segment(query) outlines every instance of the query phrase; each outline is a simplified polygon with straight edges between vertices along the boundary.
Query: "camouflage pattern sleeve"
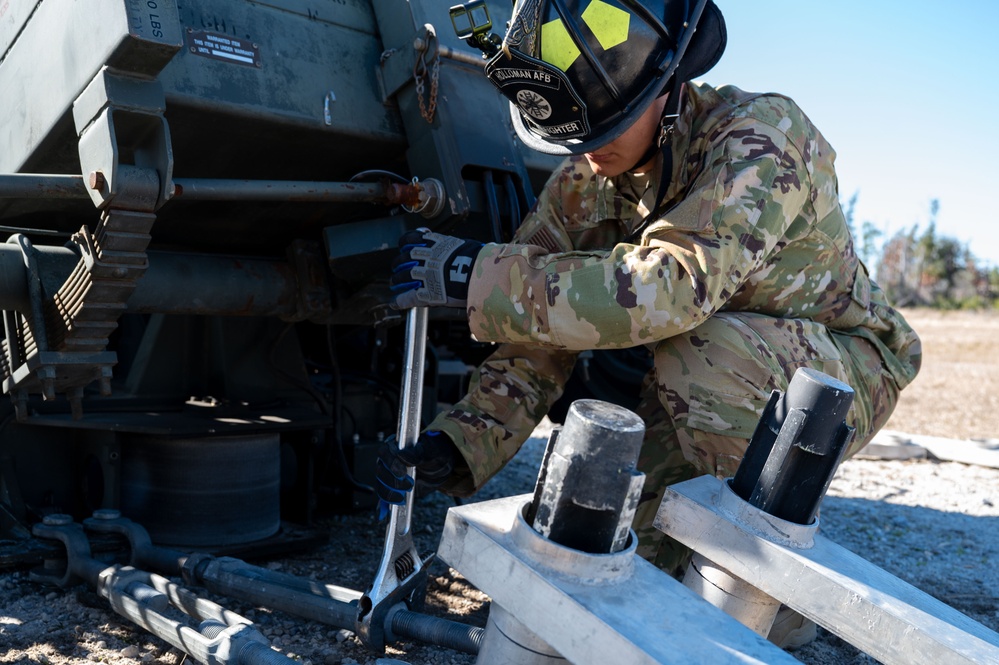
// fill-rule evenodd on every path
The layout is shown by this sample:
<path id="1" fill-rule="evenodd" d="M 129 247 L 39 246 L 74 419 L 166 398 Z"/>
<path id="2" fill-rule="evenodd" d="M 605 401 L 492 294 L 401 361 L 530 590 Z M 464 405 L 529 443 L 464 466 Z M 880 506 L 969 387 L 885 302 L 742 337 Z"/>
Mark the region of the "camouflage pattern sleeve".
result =
<path id="1" fill-rule="evenodd" d="M 458 468 L 441 490 L 451 495 L 468 496 L 479 488 L 512 458 L 561 394 L 575 363 L 576 354 L 533 346 L 503 344 L 474 372 L 467 395 L 450 409 L 437 417 L 428 428 L 443 431 L 454 441 L 466 464 L 466 468 Z"/>
<path id="2" fill-rule="evenodd" d="M 726 124 L 724 135 L 705 153 L 705 167 L 681 202 L 643 232 L 642 245 L 619 243 L 609 251 L 550 253 L 536 246 L 486 244 L 475 263 L 469 294 L 468 313 L 472 334 L 481 341 L 525 343 L 572 350 L 627 347 L 654 342 L 693 328 L 726 305 L 736 291 L 783 244 L 788 229 L 809 202 L 810 184 L 804 157 L 784 129 L 746 117 Z"/>
<path id="3" fill-rule="evenodd" d="M 445 432 L 455 443 L 465 462 L 440 489 L 446 493 L 457 496 L 468 496 L 479 488 L 511 459 L 561 394 L 575 363 L 576 354 L 572 352 L 554 352 L 547 348 L 502 343 L 473 374 L 466 396 L 451 408 L 437 417 L 427 428 Z M 558 194 L 561 171 L 556 171 L 539 197 L 534 208 L 519 227 L 516 240 L 535 244 L 541 251 L 563 251 L 571 247 L 561 224 L 561 200 Z"/>

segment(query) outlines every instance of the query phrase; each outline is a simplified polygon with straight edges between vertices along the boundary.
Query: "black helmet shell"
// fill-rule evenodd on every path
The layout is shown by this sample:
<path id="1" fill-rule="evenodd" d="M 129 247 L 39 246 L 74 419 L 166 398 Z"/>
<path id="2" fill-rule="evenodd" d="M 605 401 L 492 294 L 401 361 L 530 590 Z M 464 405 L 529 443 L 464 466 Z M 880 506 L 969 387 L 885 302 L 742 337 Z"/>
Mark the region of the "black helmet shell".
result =
<path id="1" fill-rule="evenodd" d="M 723 16 L 711 0 L 519 0 L 501 51 L 486 64 L 486 75 L 510 101 L 514 127 L 521 139 L 532 148 L 551 154 L 579 154 L 597 149 L 621 135 L 658 98 L 675 75 L 681 82 L 700 76 L 717 62 L 725 47 L 726 35 Z"/>

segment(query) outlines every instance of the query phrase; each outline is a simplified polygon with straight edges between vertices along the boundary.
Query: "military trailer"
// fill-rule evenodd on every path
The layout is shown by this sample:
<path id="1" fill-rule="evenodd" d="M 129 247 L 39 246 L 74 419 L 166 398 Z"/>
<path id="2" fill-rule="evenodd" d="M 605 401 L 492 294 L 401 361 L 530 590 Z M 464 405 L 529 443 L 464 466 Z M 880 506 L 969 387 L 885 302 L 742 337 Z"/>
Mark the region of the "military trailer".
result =
<path id="1" fill-rule="evenodd" d="M 282 521 L 307 524 L 313 511 L 370 509 L 375 500 L 367 486 L 377 442 L 396 430 L 401 356 L 401 314 L 391 308 L 386 278 L 399 235 L 420 226 L 486 241 L 509 239 L 555 162 L 518 145 L 506 105 L 482 74 L 482 54 L 457 37 L 445 3 L 398 0 L 10 0 L 0 3 L 0 225 L 7 241 L 2 247 L 3 401 L 0 429 L 0 531 L 5 543 L 1 560 L 16 564 L 32 524 L 56 512 L 83 519 L 97 509 L 116 509 L 146 527 L 156 543 L 188 547 L 246 544 L 280 536 Z M 472 341 L 461 318 L 431 311 L 424 405 L 430 415 L 438 403 L 456 399 L 472 366 L 488 350 Z"/>

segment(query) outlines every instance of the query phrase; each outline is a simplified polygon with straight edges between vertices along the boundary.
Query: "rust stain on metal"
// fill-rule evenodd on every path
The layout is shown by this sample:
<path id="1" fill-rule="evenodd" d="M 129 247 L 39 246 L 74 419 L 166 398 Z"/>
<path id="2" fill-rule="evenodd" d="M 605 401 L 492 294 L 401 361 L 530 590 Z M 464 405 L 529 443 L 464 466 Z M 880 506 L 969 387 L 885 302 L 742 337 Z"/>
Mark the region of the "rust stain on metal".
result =
<path id="1" fill-rule="evenodd" d="M 420 196 L 423 189 L 421 185 L 417 184 L 404 184 L 393 183 L 385 185 L 385 201 L 391 205 L 403 205 L 411 207 L 419 206 L 422 202 Z"/>

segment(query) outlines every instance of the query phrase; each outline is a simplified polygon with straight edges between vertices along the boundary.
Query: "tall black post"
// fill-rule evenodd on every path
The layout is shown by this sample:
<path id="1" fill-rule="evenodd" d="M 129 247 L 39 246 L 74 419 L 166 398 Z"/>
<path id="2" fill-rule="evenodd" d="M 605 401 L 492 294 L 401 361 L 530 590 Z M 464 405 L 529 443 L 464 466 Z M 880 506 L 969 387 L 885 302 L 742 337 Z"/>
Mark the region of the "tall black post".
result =
<path id="1" fill-rule="evenodd" d="M 855 431 L 844 422 L 854 397 L 854 390 L 845 383 L 813 369 L 801 368 L 793 376 L 786 393 L 773 392 L 732 482 L 734 492 L 755 507 L 782 519 L 800 524 L 810 524 Z"/>

